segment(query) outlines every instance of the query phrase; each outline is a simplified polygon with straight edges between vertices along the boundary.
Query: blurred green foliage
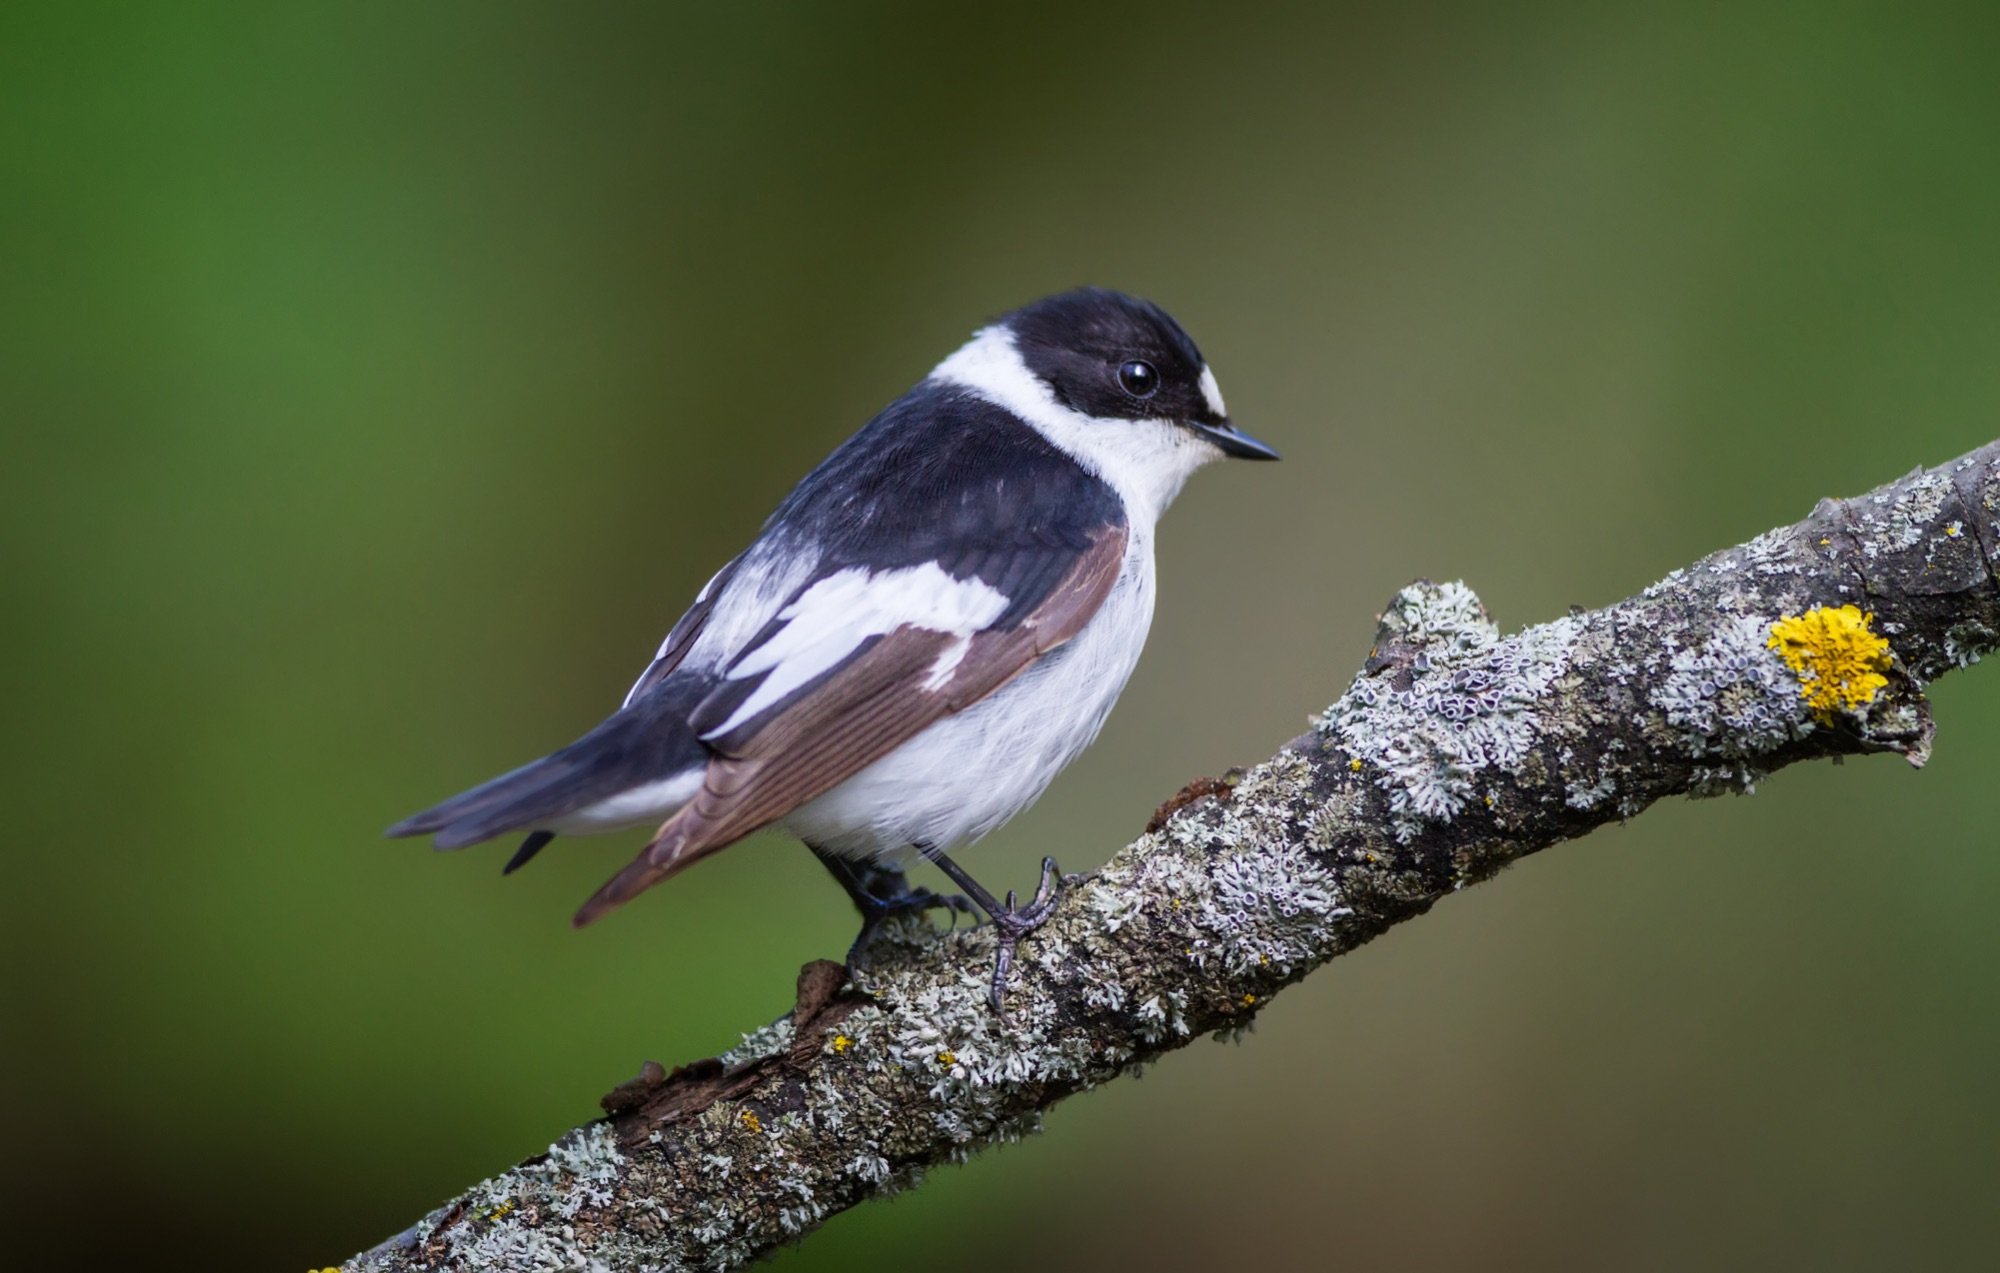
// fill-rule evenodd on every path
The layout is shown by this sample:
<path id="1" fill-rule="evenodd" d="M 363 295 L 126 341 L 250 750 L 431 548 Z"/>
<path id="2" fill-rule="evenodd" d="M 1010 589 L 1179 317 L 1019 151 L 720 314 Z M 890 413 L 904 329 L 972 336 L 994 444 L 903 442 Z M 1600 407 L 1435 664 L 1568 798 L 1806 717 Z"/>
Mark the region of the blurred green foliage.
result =
<path id="1" fill-rule="evenodd" d="M 644 1059 L 704 1055 L 785 1006 L 796 966 L 844 947 L 847 903 L 793 843 L 762 836 L 581 935 L 566 916 L 638 840 L 566 842 L 503 882 L 504 845 L 447 857 L 378 837 L 391 819 L 565 741 L 613 705 L 682 604 L 822 453 L 995 311 L 1084 280 L 1155 296 L 1203 342 L 1239 419 L 1288 460 L 1203 473 L 1164 527 L 1162 604 L 1149 656 L 1102 741 L 1035 810 L 974 854 L 991 880 L 1102 860 L 1185 778 L 1267 755 L 1346 682 L 1384 598 L 1413 576 L 1466 577 L 1510 626 L 1620 597 L 1691 558 L 1994 436 L 2000 389 L 2000 94 L 1991 6 L 1537 4 L 1178 11 L 1159 6 L 11 5 L 0 11 L 0 552 L 9 603 L 5 1033 L 13 1142 L 4 1188 L 16 1241 L 61 1241 L 69 1267 L 307 1268 L 374 1242 L 473 1180 L 542 1147 Z M 776 1267 L 1017 1266 L 1026 1234 L 1043 1268 L 1590 1268 L 1969 1266 L 1990 1259 L 2000 1167 L 2000 927 L 1991 777 L 2000 758 L 2000 676 L 1979 668 L 1937 687 L 1938 757 L 1920 776 L 1892 758 L 1781 774 L 1753 799 L 1677 804 L 1534 860 L 1288 992 L 1241 1049 L 1204 1045 L 1054 1114 L 1052 1133 L 836 1221 Z"/>

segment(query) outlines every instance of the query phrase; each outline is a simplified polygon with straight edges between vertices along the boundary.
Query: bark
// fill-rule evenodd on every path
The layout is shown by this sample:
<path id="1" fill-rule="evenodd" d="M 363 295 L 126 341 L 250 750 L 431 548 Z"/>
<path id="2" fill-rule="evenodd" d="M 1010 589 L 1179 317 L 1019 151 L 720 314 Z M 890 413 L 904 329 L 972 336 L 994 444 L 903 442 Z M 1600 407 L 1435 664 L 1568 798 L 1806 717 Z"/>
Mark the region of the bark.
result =
<path id="1" fill-rule="evenodd" d="M 1021 945 L 1004 1024 L 985 1003 L 994 946 L 990 932 L 898 928 L 862 971 L 808 964 L 792 1011 L 728 1054 L 666 1071 L 655 1065 L 603 1099 L 608 1116 L 571 1132 L 545 1152 L 475 1187 L 347 1267 L 355 1270 L 724 1269 L 744 1263 L 861 1201 L 913 1186 L 927 1169 L 1036 1130 L 1043 1109 L 1208 1033 L 1238 1031 L 1284 986 L 1512 861 L 1673 796 L 1748 791 L 1767 773 L 1798 760 L 1890 750 L 1922 765 L 1934 733 L 1923 685 L 2000 643 L 2000 441 L 1944 466 L 1912 475 L 1677 571 L 1629 600 L 1500 637 L 1463 584 L 1413 584 L 1390 602 L 1364 668 L 1311 730 L 1250 771 L 1193 785 L 1162 808 L 1150 830 L 1066 893 L 1055 919 Z"/>

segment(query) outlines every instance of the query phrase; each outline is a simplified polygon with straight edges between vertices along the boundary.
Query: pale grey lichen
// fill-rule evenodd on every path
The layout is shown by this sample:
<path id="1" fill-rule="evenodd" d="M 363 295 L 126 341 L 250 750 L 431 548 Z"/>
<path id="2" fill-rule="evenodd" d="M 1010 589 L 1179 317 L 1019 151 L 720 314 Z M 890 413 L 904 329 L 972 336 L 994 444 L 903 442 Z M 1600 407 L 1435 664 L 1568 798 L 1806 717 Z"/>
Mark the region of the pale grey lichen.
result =
<path id="1" fill-rule="evenodd" d="M 1602 771 L 1593 783 L 1585 784 L 1578 780 L 1570 782 L 1565 788 L 1565 803 L 1570 808 L 1587 811 L 1596 807 L 1617 793 L 1617 783 L 1615 775 Z"/>
<path id="2" fill-rule="evenodd" d="M 788 1015 L 758 1029 L 744 1034 L 740 1043 L 717 1058 L 726 1069 L 778 1054 L 786 1050 L 792 1042 L 794 1023 Z"/>
<path id="3" fill-rule="evenodd" d="M 1746 543 L 1738 550 L 1756 573 L 1767 576 L 1791 574 L 1797 573 L 1799 567 L 1789 558 L 1795 528 L 1787 526 L 1766 531 Z"/>
<path id="4" fill-rule="evenodd" d="M 1943 471 L 1917 474 L 1906 482 L 1848 503 L 1855 512 L 1860 532 L 1860 547 L 1865 558 L 1872 559 L 1885 552 L 1893 553 L 1907 550 L 1920 542 L 1952 493 L 1953 483 Z"/>
<path id="5" fill-rule="evenodd" d="M 1419 583 L 1400 590 L 1383 620 L 1392 630 L 1399 627 L 1404 639 L 1414 645 L 1432 648 L 1440 653 L 1481 648 L 1498 638 L 1498 631 L 1475 592 L 1459 580 L 1436 585 Z"/>
<path id="6" fill-rule="evenodd" d="M 1687 572 L 1685 568 L 1677 568 L 1659 580 L 1648 586 L 1639 594 L 1642 600 L 1653 600 L 1672 594 L 1683 585 Z"/>
<path id="7" fill-rule="evenodd" d="M 1943 655 L 1953 667 L 1963 668 L 1979 662 L 1985 652 L 1994 648 L 2000 641 L 2000 633 L 1979 620 L 1967 620 L 1948 628 L 1942 646 Z"/>
<path id="8" fill-rule="evenodd" d="M 1734 794 L 1754 794 L 1757 782 L 1764 776 L 1764 772 L 1740 761 L 1730 763 L 1696 766 L 1691 770 L 1688 795 L 1697 799 Z"/>
<path id="9" fill-rule="evenodd" d="M 1761 755 L 1813 728 L 1795 676 L 1767 646 L 1771 622 L 1756 615 L 1722 617 L 1710 634 L 1696 646 L 1674 652 L 1667 677 L 1651 690 L 1649 701 L 1679 733 L 1679 744 L 1691 755 L 1740 760 Z M 1732 766 L 1730 787 L 1745 787 L 1754 779 Z"/>
<path id="10" fill-rule="evenodd" d="M 889 1161 L 878 1154 L 865 1152 L 857 1155 L 848 1162 L 846 1169 L 847 1173 L 867 1183 L 877 1184 L 887 1181 L 892 1173 Z"/>
<path id="11" fill-rule="evenodd" d="M 1176 990 L 1167 990 L 1149 997 L 1138 1006 L 1134 1015 L 1142 1039 L 1149 1044 L 1159 1044 L 1174 1036 L 1186 1037 L 1190 1032 L 1186 1019 L 1186 993 Z"/>
<path id="12" fill-rule="evenodd" d="M 1225 855 L 1215 866 L 1212 886 L 1195 915 L 1200 934 L 1190 939 L 1190 957 L 1202 968 L 1214 957 L 1228 970 L 1242 974 L 1270 968 L 1282 976 L 1311 961 L 1326 947 L 1335 924 L 1353 911 L 1342 902 L 1338 880 L 1299 844 L 1288 844 L 1269 853 Z"/>
<path id="13" fill-rule="evenodd" d="M 443 1230 L 446 1256 L 460 1267 L 609 1272 L 612 1266 L 580 1244 L 570 1220 L 586 1207 L 610 1204 L 624 1176 L 626 1160 L 607 1126 L 595 1123 L 573 1132 L 551 1145 L 544 1156 L 494 1177 L 469 1190 L 455 1205 L 459 1214 L 470 1219 Z M 446 1213 L 436 1211 L 410 1235 L 415 1246 L 429 1242 Z M 390 1251 L 384 1250 L 357 1258 L 350 1266 L 360 1269 L 389 1267 Z"/>
<path id="14" fill-rule="evenodd" d="M 950 940 L 961 946 L 956 975 L 937 980 L 933 969 L 892 962 L 857 976 L 857 987 L 874 1000 L 843 1021 L 843 1063 L 859 1065 L 871 1071 L 924 1076 L 924 1105 L 902 1108 L 900 1117 L 921 1119 L 948 1142 L 968 1148 L 1030 1133 L 1035 1125 L 1018 1117 L 1022 1090 L 1053 1084 L 1083 1084 L 1103 1061 L 1086 1040 L 1060 1029 L 1054 996 L 1045 992 L 1040 977 L 1060 975 L 1064 969 L 1046 967 L 1047 948 L 1029 946 L 1020 987 L 1009 992 L 1007 1019 L 996 1017 L 987 1001 L 987 973 L 992 957 L 990 933 L 961 933 Z M 871 1144 L 866 1166 L 880 1158 L 884 1170 L 888 1160 Z"/>
<path id="15" fill-rule="evenodd" d="M 1133 890 L 1102 890 L 1091 890 L 1088 903 L 1097 915 L 1105 931 L 1114 933 L 1141 916 L 1145 899 Z"/>
<path id="16" fill-rule="evenodd" d="M 1904 485 L 1890 503 L 1889 526 L 1891 547 L 1900 549 L 1912 546 L 1923 538 L 1931 522 L 1936 519 L 1952 492 L 1952 481 L 1944 473 L 1927 473 Z"/>
<path id="17" fill-rule="evenodd" d="M 1120 855 L 1092 884 L 1130 896 L 1165 900 L 1165 905 L 1099 911 L 1120 926 L 1141 921 L 1173 934 L 1173 943 L 1189 962 L 1205 971 L 1216 967 L 1256 985 L 1301 971 L 1323 955 L 1339 922 L 1351 914 L 1334 875 L 1317 856 L 1331 818 L 1327 806 L 1314 807 L 1297 823 L 1288 803 L 1270 799 L 1273 792 L 1292 792 L 1311 780 L 1312 768 L 1296 755 L 1284 753 L 1245 777 L 1230 800 L 1202 808 L 1200 815 L 1172 820 L 1162 834 L 1139 843 L 1147 852 Z M 1085 985 L 1085 1001 L 1120 1006 L 1136 1002 L 1135 1020 L 1154 1037 L 1176 1029 L 1173 1000 L 1148 1001 L 1117 978 Z M 1218 845 L 1261 845 L 1259 852 L 1213 848 Z"/>
<path id="18" fill-rule="evenodd" d="M 1403 844 L 1415 840 L 1427 821 L 1449 822 L 1472 801 L 1481 772 L 1516 768 L 1541 736 L 1544 724 L 1540 711 L 1544 695 L 1564 670 L 1581 626 L 1575 618 L 1558 619 L 1502 641 L 1472 593 L 1461 584 L 1413 586 L 1399 594 L 1383 624 L 1390 631 L 1399 623 L 1412 638 L 1424 637 L 1409 665 L 1408 687 L 1398 688 L 1392 678 L 1365 670 L 1316 723 L 1389 794 L 1394 834 Z"/>

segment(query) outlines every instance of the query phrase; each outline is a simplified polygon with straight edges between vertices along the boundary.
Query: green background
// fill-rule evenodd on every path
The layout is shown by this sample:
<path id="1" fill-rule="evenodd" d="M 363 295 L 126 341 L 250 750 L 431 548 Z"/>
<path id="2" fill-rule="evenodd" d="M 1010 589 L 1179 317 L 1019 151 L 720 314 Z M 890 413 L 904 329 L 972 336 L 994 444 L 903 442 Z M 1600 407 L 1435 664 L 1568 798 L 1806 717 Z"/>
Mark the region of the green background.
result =
<path id="1" fill-rule="evenodd" d="M 1509 627 L 1620 598 L 1692 558 L 2000 434 L 2000 46 L 1989 6 L 1320 6 L 1314 8 L 404 5 L 0 9 L 0 552 L 7 605 L 4 922 L 8 1228 L 16 1244 L 61 1241 L 71 1267 L 303 1268 L 335 1262 L 592 1114 L 594 1097 L 641 1062 L 707 1055 L 785 1006 L 798 964 L 845 947 L 848 903 L 794 843 L 763 835 L 580 935 L 566 918 L 642 837 L 562 843 L 504 882 L 502 844 L 450 856 L 379 837 L 387 822 L 570 739 L 616 702 L 680 607 L 814 461 L 994 312 L 1086 280 L 1154 296 L 1202 342 L 1239 421 L 1287 459 L 1202 473 L 1163 526 L 1161 603 L 1148 655 L 1103 738 L 1039 806 L 971 855 L 986 879 L 1024 883 L 1045 850 L 1075 868 L 1102 861 L 1186 778 L 1266 756 L 1346 684 L 1384 600 L 1411 577 L 1467 578 Z M 1946 1268 L 1984 1265 L 2000 1235 L 2000 926 L 1993 814 L 2000 674 L 1979 668 L 1937 686 L 1938 755 L 1920 775 L 1892 757 L 1782 773 L 1751 799 L 1674 803 L 1533 860 L 1330 967 L 1274 1004 L 1240 1048 L 1205 1043 L 1054 1113 L 1047 1134 L 836 1220 L 773 1267 L 1127 1268 Z"/>

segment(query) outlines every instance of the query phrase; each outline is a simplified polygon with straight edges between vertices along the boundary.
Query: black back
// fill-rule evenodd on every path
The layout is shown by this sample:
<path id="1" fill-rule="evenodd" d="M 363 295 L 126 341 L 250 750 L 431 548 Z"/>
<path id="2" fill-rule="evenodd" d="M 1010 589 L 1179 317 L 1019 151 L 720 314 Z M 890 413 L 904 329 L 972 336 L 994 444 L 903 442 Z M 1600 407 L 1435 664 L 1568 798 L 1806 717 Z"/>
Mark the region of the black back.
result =
<path id="1" fill-rule="evenodd" d="M 822 556 L 817 578 L 854 565 L 880 571 L 936 562 L 956 578 L 978 577 L 1010 598 L 1016 607 L 1032 604 L 1089 544 L 1092 530 L 1123 523 L 1123 509 L 1112 488 L 1006 410 L 959 386 L 930 381 L 913 388 L 837 449 L 785 499 L 766 524 L 766 534 L 813 545 Z"/>

